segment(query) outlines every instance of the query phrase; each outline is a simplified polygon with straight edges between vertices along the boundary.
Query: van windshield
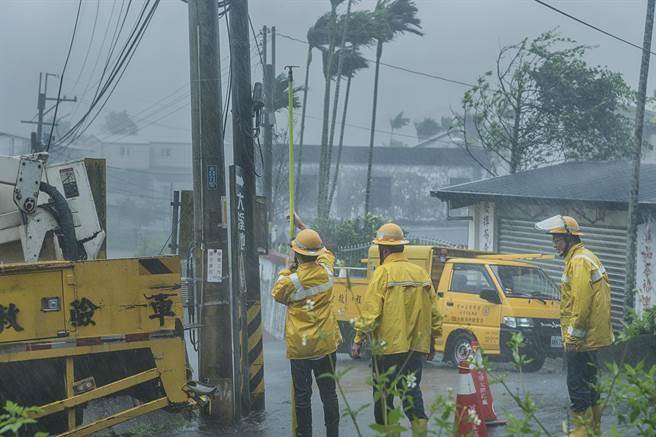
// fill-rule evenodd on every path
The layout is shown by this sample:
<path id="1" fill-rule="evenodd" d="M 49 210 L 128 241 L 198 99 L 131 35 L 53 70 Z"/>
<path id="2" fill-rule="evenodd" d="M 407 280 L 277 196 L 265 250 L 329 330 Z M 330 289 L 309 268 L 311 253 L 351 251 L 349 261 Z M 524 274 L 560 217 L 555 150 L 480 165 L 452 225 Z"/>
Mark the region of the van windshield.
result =
<path id="1" fill-rule="evenodd" d="M 511 297 L 530 297 L 546 299 L 559 299 L 559 290 L 552 280 L 540 269 L 535 267 L 496 265 L 490 266 L 496 276 L 506 296 Z"/>

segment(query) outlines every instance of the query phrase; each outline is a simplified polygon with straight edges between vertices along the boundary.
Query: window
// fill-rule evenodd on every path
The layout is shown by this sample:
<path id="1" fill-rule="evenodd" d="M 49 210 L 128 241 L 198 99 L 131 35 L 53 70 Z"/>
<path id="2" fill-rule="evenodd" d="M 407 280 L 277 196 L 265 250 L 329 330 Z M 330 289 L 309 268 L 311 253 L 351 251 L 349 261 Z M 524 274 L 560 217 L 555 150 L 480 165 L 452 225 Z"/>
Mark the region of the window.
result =
<path id="1" fill-rule="evenodd" d="M 538 297 L 552 299 L 557 299 L 559 292 L 557 287 L 544 271 L 534 267 L 514 266 L 492 265 L 491 267 L 502 287 L 507 297 Z"/>
<path id="2" fill-rule="evenodd" d="M 127 147 L 122 146 L 121 148 L 120 146 L 120 156 L 129 156 L 130 154 L 130 149 Z"/>
<path id="3" fill-rule="evenodd" d="M 469 293 L 478 295 L 482 289 L 496 289 L 492 282 L 490 277 L 485 269 L 482 265 L 455 264 L 454 266 L 450 291 Z"/>
<path id="4" fill-rule="evenodd" d="M 169 148 L 164 148 L 160 150 L 160 152 L 162 157 L 170 157 L 171 155 L 171 149 Z"/>

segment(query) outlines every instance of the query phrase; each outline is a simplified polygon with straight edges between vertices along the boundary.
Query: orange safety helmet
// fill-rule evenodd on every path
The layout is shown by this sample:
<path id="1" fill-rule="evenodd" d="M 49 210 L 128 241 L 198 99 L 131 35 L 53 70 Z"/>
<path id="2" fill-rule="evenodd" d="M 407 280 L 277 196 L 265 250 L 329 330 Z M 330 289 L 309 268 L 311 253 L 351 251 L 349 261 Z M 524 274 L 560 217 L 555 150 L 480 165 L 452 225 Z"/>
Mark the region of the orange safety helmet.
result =
<path id="1" fill-rule="evenodd" d="M 311 229 L 302 229 L 291 243 L 292 250 L 297 253 L 308 256 L 318 256 L 323 252 L 324 246 L 320 235 L 315 231 Z"/>
<path id="2" fill-rule="evenodd" d="M 378 230 L 376 234 L 376 238 L 372 242 L 373 244 L 382 245 L 392 245 L 392 246 L 409 244 L 409 241 L 405 239 L 405 237 L 401 227 L 396 224 L 392 223 L 388 223 L 381 226 Z"/>

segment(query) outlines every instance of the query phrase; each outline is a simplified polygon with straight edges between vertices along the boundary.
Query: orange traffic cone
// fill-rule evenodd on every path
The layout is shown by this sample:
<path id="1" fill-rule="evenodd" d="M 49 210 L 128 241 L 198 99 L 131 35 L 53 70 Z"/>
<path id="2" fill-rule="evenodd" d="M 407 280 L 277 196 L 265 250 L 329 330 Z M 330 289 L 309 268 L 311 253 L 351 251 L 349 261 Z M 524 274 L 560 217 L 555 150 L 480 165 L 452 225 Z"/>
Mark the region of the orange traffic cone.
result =
<path id="1" fill-rule="evenodd" d="M 483 366 L 483 361 L 480 348 L 476 340 L 472 340 L 472 350 L 473 354 L 470 366 L 471 371 L 481 412 L 481 419 L 489 426 L 505 425 L 506 421 L 498 418 L 494 409 L 492 392 L 489 384 L 487 372 Z"/>
<path id="2" fill-rule="evenodd" d="M 456 437 L 488 437 L 487 430 L 485 423 L 481 418 L 480 410 L 480 406 L 474 382 L 471 375 L 470 366 L 468 362 L 464 361 L 458 365 L 459 373 L 459 386 L 456 401 L 456 414 L 455 419 Z"/>

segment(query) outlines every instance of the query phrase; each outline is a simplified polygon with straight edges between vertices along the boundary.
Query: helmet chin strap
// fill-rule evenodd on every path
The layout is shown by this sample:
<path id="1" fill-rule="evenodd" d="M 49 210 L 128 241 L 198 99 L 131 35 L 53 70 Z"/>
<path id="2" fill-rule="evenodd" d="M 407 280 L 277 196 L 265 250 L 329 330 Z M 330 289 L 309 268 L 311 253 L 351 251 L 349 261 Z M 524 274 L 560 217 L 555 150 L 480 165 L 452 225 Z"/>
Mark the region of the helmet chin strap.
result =
<path id="1" fill-rule="evenodd" d="M 567 234 L 565 237 L 566 245 L 565 249 L 560 253 L 559 252 L 559 256 L 564 259 L 572 246 L 572 239 L 571 235 Z"/>

